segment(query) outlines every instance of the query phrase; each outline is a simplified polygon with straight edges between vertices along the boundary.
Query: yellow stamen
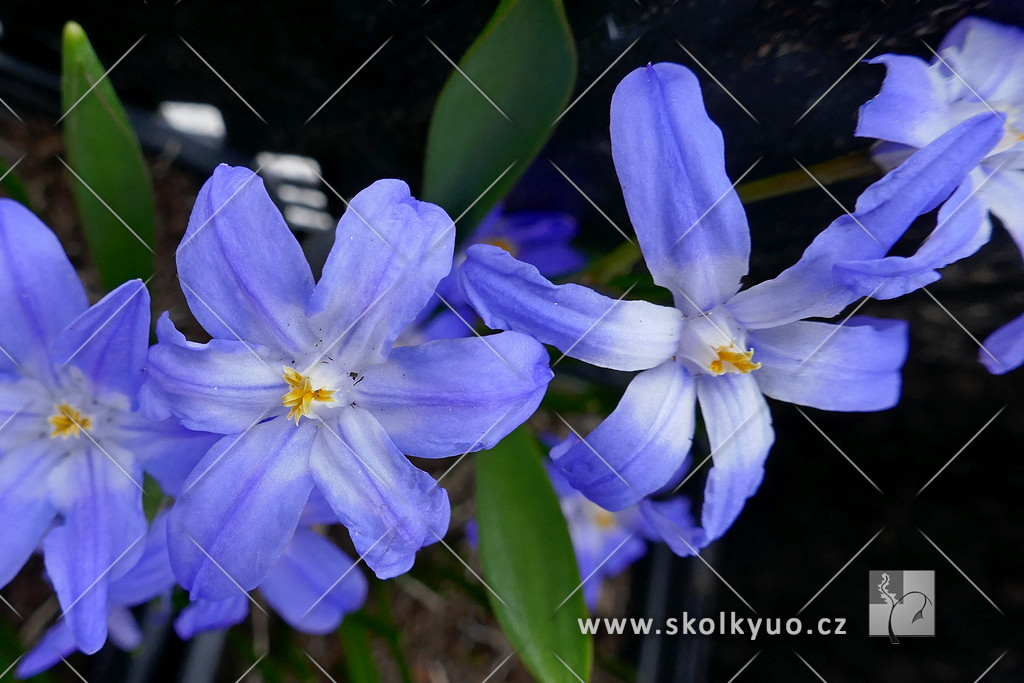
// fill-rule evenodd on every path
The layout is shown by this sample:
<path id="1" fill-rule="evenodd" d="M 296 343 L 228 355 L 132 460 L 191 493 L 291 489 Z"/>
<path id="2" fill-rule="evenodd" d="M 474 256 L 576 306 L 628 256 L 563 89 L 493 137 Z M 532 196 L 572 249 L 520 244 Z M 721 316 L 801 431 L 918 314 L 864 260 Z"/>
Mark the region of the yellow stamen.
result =
<path id="1" fill-rule="evenodd" d="M 742 351 L 737 351 L 734 346 L 719 346 L 715 348 L 718 358 L 709 364 L 709 368 L 713 374 L 720 375 L 728 372 L 746 374 L 761 367 L 761 364 L 752 361 L 754 350 Z"/>
<path id="2" fill-rule="evenodd" d="M 593 519 L 596 524 L 601 528 L 608 529 L 614 526 L 616 521 L 614 514 L 604 509 L 600 509 L 595 511 Z"/>
<path id="3" fill-rule="evenodd" d="M 322 388 L 314 390 L 309 377 L 304 376 L 292 368 L 286 366 L 283 371 L 284 380 L 292 389 L 284 395 L 282 402 L 284 406 L 290 408 L 287 420 L 294 420 L 297 426 L 301 417 L 310 415 L 313 401 L 332 402 L 335 391 Z"/>
<path id="4" fill-rule="evenodd" d="M 76 409 L 67 404 L 59 404 L 57 408 L 57 413 L 48 418 L 48 423 L 54 428 L 50 435 L 51 438 L 59 438 L 79 437 L 82 431 L 92 429 L 91 420 Z"/>
<path id="5" fill-rule="evenodd" d="M 497 237 L 485 241 L 484 243 L 501 248 L 511 254 L 512 256 L 516 256 L 518 252 L 517 246 L 505 238 Z"/>

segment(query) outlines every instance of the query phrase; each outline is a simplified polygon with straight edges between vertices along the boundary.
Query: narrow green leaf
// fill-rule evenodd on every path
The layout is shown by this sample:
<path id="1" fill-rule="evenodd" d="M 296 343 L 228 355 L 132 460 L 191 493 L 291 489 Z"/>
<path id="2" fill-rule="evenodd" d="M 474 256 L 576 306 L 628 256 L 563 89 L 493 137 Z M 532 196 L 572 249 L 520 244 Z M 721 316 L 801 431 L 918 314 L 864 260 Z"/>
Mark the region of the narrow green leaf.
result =
<path id="1" fill-rule="evenodd" d="M 147 278 L 152 274 L 155 214 L 152 182 L 136 136 L 129 123 L 124 110 L 81 26 L 70 21 L 63 29 L 62 106 L 66 150 L 72 177 L 69 178 L 88 245 L 105 287 L 111 289 L 131 278 Z"/>
<path id="2" fill-rule="evenodd" d="M 371 644 L 370 634 L 365 623 L 358 618 L 359 613 L 347 616 L 342 622 L 339 633 L 345 654 L 345 667 L 348 680 L 352 683 L 379 683 L 380 679 L 374 659 Z"/>
<path id="3" fill-rule="evenodd" d="M 13 171 L 12 167 L 1 158 L 0 159 L 0 191 L 8 197 L 30 208 L 31 208 L 31 201 L 22 183 L 18 177 Z"/>
<path id="4" fill-rule="evenodd" d="M 470 229 L 510 190 L 547 141 L 571 94 L 576 74 L 576 53 L 561 0 L 503 0 L 484 30 L 460 61 L 459 69 L 452 72 L 437 101 L 428 133 L 423 198 L 443 206 L 455 219 L 467 212 L 460 224 Z"/>
<path id="5" fill-rule="evenodd" d="M 521 426 L 491 450 L 476 459 L 476 498 L 478 502 L 479 550 L 484 579 L 494 594 L 489 595 L 494 612 L 520 657 L 536 678 L 544 682 L 574 682 L 589 679 L 593 646 L 590 636 L 582 634 L 578 620 L 586 617 L 578 567 L 560 506 L 542 464 L 539 446 L 527 430 Z"/>

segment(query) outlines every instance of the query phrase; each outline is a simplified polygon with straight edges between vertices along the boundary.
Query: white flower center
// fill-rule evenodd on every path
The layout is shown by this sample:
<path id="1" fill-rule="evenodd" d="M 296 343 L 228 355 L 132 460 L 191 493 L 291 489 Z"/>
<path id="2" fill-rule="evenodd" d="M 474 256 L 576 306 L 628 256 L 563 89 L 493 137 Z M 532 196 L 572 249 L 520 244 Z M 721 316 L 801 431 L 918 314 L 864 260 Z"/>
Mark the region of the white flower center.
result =
<path id="1" fill-rule="evenodd" d="M 693 374 L 708 374 L 716 376 L 728 373 L 746 374 L 760 368 L 761 364 L 753 361 L 754 349 L 746 347 L 746 331 L 739 327 L 729 314 L 720 309 L 714 309 L 702 315 L 685 319 L 678 350 L 677 360 L 685 365 Z"/>

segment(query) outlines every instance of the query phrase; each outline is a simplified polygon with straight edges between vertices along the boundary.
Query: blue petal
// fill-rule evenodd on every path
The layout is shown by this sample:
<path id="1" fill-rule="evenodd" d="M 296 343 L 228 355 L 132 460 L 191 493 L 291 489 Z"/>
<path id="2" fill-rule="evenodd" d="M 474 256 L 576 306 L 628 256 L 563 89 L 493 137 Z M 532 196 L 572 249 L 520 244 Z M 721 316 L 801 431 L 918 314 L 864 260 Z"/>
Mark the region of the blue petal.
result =
<path id="1" fill-rule="evenodd" d="M 65 454 L 59 445 L 47 439 L 34 441 L 3 453 L 0 459 L 0 529 L 5 530 L 0 540 L 0 587 L 7 586 L 38 546 L 56 513 L 47 496 L 49 475 Z"/>
<path id="2" fill-rule="evenodd" d="M 1024 102 L 1024 93 L 1021 89 L 1020 75 L 1024 70 L 1024 31 L 1017 27 L 998 23 L 977 17 L 967 17 L 954 26 L 946 35 L 938 49 L 955 70 L 957 75 L 949 74 L 950 81 L 959 86 L 963 78 L 982 99 L 992 102 L 1018 105 Z M 968 91 L 963 96 L 975 99 L 974 94 Z"/>
<path id="3" fill-rule="evenodd" d="M 727 299 L 738 290 L 741 277 L 747 273 L 750 243 L 745 211 L 725 171 L 722 133 L 705 112 L 699 82 L 687 68 L 667 62 L 635 70 L 620 83 L 613 96 L 611 108 L 611 137 L 613 158 L 627 208 L 646 261 L 656 283 L 667 288 L 689 300 L 703 311 Z"/>
<path id="4" fill-rule="evenodd" d="M 535 411 L 553 374 L 549 368 L 549 357 L 543 346 L 532 338 L 516 332 L 506 332 L 490 336 L 435 341 L 418 346 L 396 348 L 385 363 L 367 368 L 363 375 L 365 379 L 353 388 L 355 402 L 374 416 L 401 452 L 418 457 L 447 457 L 492 447 Z"/>
<path id="5" fill-rule="evenodd" d="M 683 318 L 678 310 L 641 301 L 614 300 L 577 284 L 555 285 L 540 275 L 535 267 L 517 260 L 500 248 L 487 245 L 475 245 L 468 250 L 467 260 L 460 269 L 460 283 L 468 299 L 490 328 L 525 332 L 544 343 L 555 346 L 567 355 L 594 365 L 620 370 L 641 370 L 655 367 L 673 356 L 677 351 Z"/>
<path id="6" fill-rule="evenodd" d="M 0 300 L 5 315 L 0 332 L 0 372 L 12 372 L 19 364 L 24 365 L 27 372 L 49 377 L 47 353 L 58 334 L 88 306 L 84 288 L 55 235 L 26 208 L 9 199 L 0 199 Z"/>
<path id="7" fill-rule="evenodd" d="M 325 352 L 339 344 L 342 356 L 359 360 L 380 359 L 387 355 L 399 334 L 427 304 L 439 282 L 451 270 L 455 235 L 454 223 L 441 208 L 412 198 L 407 185 L 399 180 L 380 180 L 352 198 L 338 225 L 335 243 L 308 306 L 310 326 L 324 344 Z"/>
<path id="8" fill-rule="evenodd" d="M 866 63 L 886 65 L 886 75 L 879 93 L 872 100 L 861 106 L 855 135 L 901 143 L 920 148 L 939 137 L 953 126 L 954 122 L 949 109 L 943 79 L 938 69 L 929 67 L 928 63 L 918 57 L 902 55 L 886 54 L 870 60 Z"/>
<path id="9" fill-rule="evenodd" d="M 697 378 L 697 394 L 710 443 L 713 466 L 709 472 L 705 488 L 701 520 L 709 541 L 719 538 L 731 525 L 739 515 L 747 498 L 757 490 L 763 477 L 763 465 L 774 440 L 770 413 L 753 375 L 728 374 L 716 377 L 705 374 Z"/>
<path id="10" fill-rule="evenodd" d="M 164 492 L 175 497 L 180 494 L 185 480 L 207 451 L 220 439 L 222 435 L 189 430 L 173 419 L 158 421 L 147 420 L 137 413 L 122 422 L 117 436 L 118 444 L 137 458 L 146 472 L 155 478 Z"/>
<path id="11" fill-rule="evenodd" d="M 134 400 L 144 378 L 144 368 L 149 341 L 150 317 L 150 297 L 142 280 L 133 280 L 123 284 L 79 316 L 64 329 L 56 341 L 51 355 L 56 366 L 61 367 L 69 365 L 79 368 L 101 394 L 104 390 L 114 392 Z"/>
<path id="12" fill-rule="evenodd" d="M 445 339 L 452 339 L 472 336 L 474 332 L 472 326 L 480 320 L 474 311 L 467 305 L 456 307 L 457 312 L 446 307 L 438 311 L 436 315 L 422 325 L 419 330 L 421 341 L 427 341 Z"/>
<path id="13" fill-rule="evenodd" d="M 858 298 L 859 294 L 835 280 L 833 270 L 838 261 L 865 261 L 883 258 L 918 216 L 935 208 L 949 196 L 999 139 L 1002 134 L 1002 121 L 996 115 L 986 114 L 968 120 L 915 154 L 902 165 L 869 187 L 858 200 L 855 212 L 839 218 L 815 238 L 798 262 L 774 279 L 759 284 L 736 295 L 728 305 L 734 317 L 749 329 L 772 327 L 810 317 L 832 317 Z"/>
<path id="14" fill-rule="evenodd" d="M 991 373 L 1000 375 L 1017 368 L 1024 364 L 1024 314 L 993 332 L 983 343 L 982 348 L 979 352 L 979 359 Z"/>
<path id="15" fill-rule="evenodd" d="M 141 644 L 143 636 L 140 628 L 130 610 L 123 607 L 112 606 L 108 618 L 109 639 L 119 648 L 126 651 L 133 650 Z"/>
<path id="16" fill-rule="evenodd" d="M 169 590 L 177 583 L 170 564 L 167 542 L 167 513 L 161 513 L 154 519 L 146 540 L 142 555 L 136 564 L 122 576 L 111 583 L 109 589 L 110 600 L 112 604 L 130 607 L 141 604 Z"/>
<path id="17" fill-rule="evenodd" d="M 270 348 L 241 342 L 215 339 L 206 344 L 188 342 L 175 328 L 165 312 L 157 324 L 158 343 L 149 352 L 146 383 L 139 395 L 142 411 L 151 419 L 164 419 L 173 415 L 190 429 L 225 434 L 240 433 L 261 419 L 284 413 L 282 399 L 289 389 L 283 378 L 283 367 L 291 362 Z"/>
<path id="18" fill-rule="evenodd" d="M 970 182 L 964 182 L 940 208 L 936 228 L 912 257 L 893 256 L 869 260 L 838 260 L 833 271 L 836 281 L 846 286 L 857 295 L 883 299 L 895 298 L 916 290 L 939 279 L 938 269 L 974 253 L 990 239 L 991 226 L 986 209 Z"/>
<path id="19" fill-rule="evenodd" d="M 175 631 L 182 640 L 188 640 L 198 633 L 208 631 L 225 629 L 242 622 L 248 614 L 249 608 L 249 599 L 238 590 L 238 595 L 226 599 L 213 601 L 207 600 L 196 600 L 189 603 L 181 612 L 174 625 Z"/>
<path id="20" fill-rule="evenodd" d="M 110 460 L 108 455 L 95 448 L 90 448 L 84 452 L 74 453 L 53 471 L 50 478 L 53 503 L 64 516 L 64 523 L 50 532 L 43 541 L 45 565 L 78 648 L 88 654 L 96 652 L 106 640 L 108 615 L 108 583 L 124 574 L 142 556 L 147 525 L 142 509 L 141 491 L 137 483 L 141 478 L 138 472 L 124 469 Z"/>
<path id="21" fill-rule="evenodd" d="M 568 244 L 578 231 L 578 224 L 574 217 L 567 214 L 543 211 L 519 211 L 504 215 L 489 225 L 482 223 L 469 239 L 470 244 L 483 243 L 501 246 L 505 243 L 512 247 L 512 253 L 517 259 L 537 267 L 539 272 L 546 277 L 556 277 L 576 271 L 585 265 L 585 259 L 581 253 Z"/>
<path id="22" fill-rule="evenodd" d="M 632 380 L 615 410 L 583 441 L 553 450 L 551 454 L 555 466 L 571 485 L 595 503 L 609 510 L 621 510 L 666 486 L 685 464 L 694 432 L 695 416 L 695 391 L 693 378 L 682 366 L 674 362 L 667 362 L 656 368 L 640 373 Z"/>
<path id="23" fill-rule="evenodd" d="M 450 509 L 447 493 L 429 475 L 415 467 L 398 450 L 380 425 L 363 409 L 342 410 L 336 425 L 322 425 L 310 459 L 310 466 L 317 485 L 350 533 L 356 550 L 380 579 L 391 578 L 410 570 L 419 549 L 440 539 L 448 528 Z"/>
<path id="24" fill-rule="evenodd" d="M 33 677 L 47 670 L 76 651 L 76 645 L 74 637 L 66 621 L 62 620 L 49 629 L 40 640 L 35 647 L 21 658 L 15 671 L 15 675 L 21 679 Z"/>
<path id="25" fill-rule="evenodd" d="M 247 591 L 256 587 L 280 556 L 294 532 L 313 483 L 309 475 L 309 452 L 318 430 L 309 422 L 297 427 L 282 417 L 258 425 L 243 434 L 225 436 L 208 452 L 187 480 L 184 491 L 171 511 L 169 525 L 169 548 L 172 565 L 182 585 L 194 599 L 219 600 L 234 596 L 240 589 Z"/>
<path id="26" fill-rule="evenodd" d="M 695 555 L 710 542 L 706 533 L 694 520 L 691 502 L 687 496 L 676 496 L 664 501 L 645 500 L 641 502 L 640 507 L 647 528 L 647 532 L 652 538 L 665 542 L 674 553 L 682 557 Z"/>
<path id="27" fill-rule="evenodd" d="M 979 185 L 977 193 L 1010 234 L 1019 249 L 1024 253 L 1024 169 L 1008 169 L 992 171 L 987 164 L 974 173 L 981 177 L 976 180 Z"/>
<path id="28" fill-rule="evenodd" d="M 907 356 L 909 331 L 906 321 L 858 317 L 851 318 L 842 325 L 803 321 L 752 333 L 749 341 L 762 365 L 754 374 L 763 394 L 779 400 L 831 411 L 871 411 L 891 408 L 899 402 L 901 386 L 900 371 Z"/>
<path id="29" fill-rule="evenodd" d="M 262 180 L 248 169 L 221 164 L 205 184 L 197 197 L 187 230 L 177 250 L 178 271 L 183 291 L 193 313 L 205 330 L 215 338 L 246 341 L 300 352 L 312 345 L 312 337 L 305 322 L 305 307 L 314 287 L 311 271 L 297 242 L 264 188 Z"/>
<path id="30" fill-rule="evenodd" d="M 269 604 L 293 627 L 305 633 L 322 635 L 329 633 L 339 626 L 344 616 L 360 608 L 366 599 L 368 588 L 366 579 L 350 558 L 324 537 L 308 529 L 298 529 L 288 548 L 260 586 L 261 591 Z"/>

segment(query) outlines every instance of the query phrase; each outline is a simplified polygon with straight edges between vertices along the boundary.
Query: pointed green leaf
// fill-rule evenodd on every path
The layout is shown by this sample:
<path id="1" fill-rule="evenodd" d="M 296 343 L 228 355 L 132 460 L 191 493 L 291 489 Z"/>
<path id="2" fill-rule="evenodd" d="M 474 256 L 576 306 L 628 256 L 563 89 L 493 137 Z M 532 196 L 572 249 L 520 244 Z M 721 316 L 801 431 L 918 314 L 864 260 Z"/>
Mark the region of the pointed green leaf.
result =
<path id="1" fill-rule="evenodd" d="M 589 678 L 593 646 L 591 637 L 582 633 L 578 621 L 587 615 L 581 589 L 579 570 L 559 503 L 542 464 L 539 446 L 527 429 L 521 427 L 476 460 L 476 492 L 480 558 L 484 579 L 492 592 L 489 596 L 493 610 L 520 657 L 536 678 L 544 683 L 559 682 L 575 683 Z"/>
<path id="2" fill-rule="evenodd" d="M 62 106 L 67 161 L 71 174 L 69 179 L 90 251 L 106 288 L 111 289 L 131 278 L 147 278 L 152 274 L 155 214 L 152 182 L 137 138 L 129 123 L 124 110 L 81 26 L 70 21 L 63 29 Z"/>
<path id="3" fill-rule="evenodd" d="M 561 0 L 503 0 L 492 18 L 450 76 L 437 101 L 429 129 L 426 156 L 423 197 L 444 207 L 454 219 L 466 213 L 460 224 L 470 229 L 510 190 L 547 141 L 572 92 L 576 71 L 576 53 Z"/>

